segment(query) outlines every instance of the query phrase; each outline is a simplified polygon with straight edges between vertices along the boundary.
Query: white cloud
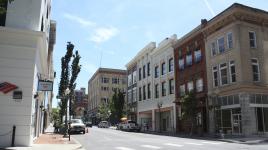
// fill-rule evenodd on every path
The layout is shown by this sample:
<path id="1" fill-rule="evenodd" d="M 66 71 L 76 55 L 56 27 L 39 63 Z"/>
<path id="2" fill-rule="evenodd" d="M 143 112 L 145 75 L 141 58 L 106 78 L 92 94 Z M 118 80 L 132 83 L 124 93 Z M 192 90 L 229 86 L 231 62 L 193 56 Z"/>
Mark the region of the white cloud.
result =
<path id="1" fill-rule="evenodd" d="M 96 23 L 81 17 L 67 13 L 63 13 L 65 14 L 63 15 L 65 18 L 75 22 L 81 25 L 82 26 L 86 27 L 87 26 L 91 26 L 92 27 L 96 25 Z"/>
<path id="2" fill-rule="evenodd" d="M 100 27 L 96 29 L 95 29 L 94 33 L 89 39 L 89 40 L 98 44 L 99 44 L 106 41 L 115 36 L 119 33 L 119 30 L 117 28 L 113 27 Z"/>
<path id="3" fill-rule="evenodd" d="M 210 12 L 213 17 L 215 16 L 215 13 L 211 6 L 207 0 L 203 0 L 205 3 Z"/>

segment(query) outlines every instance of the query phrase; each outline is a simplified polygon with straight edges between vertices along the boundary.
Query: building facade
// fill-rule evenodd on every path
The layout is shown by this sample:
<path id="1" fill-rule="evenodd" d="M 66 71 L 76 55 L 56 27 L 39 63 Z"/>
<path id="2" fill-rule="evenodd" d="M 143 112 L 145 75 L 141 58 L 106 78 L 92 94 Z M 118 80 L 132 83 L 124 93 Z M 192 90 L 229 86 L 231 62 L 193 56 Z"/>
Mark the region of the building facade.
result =
<path id="1" fill-rule="evenodd" d="M 97 124 L 100 120 L 99 120 L 97 115 L 98 111 L 98 106 L 102 104 L 103 103 L 107 103 L 111 100 L 114 93 L 114 90 L 119 90 L 121 91 L 126 92 L 127 82 L 127 74 L 126 70 L 115 69 L 105 68 L 99 68 L 94 74 L 91 78 L 88 83 L 88 109 L 89 117 L 90 117 L 93 124 Z"/>
<path id="2" fill-rule="evenodd" d="M 178 38 L 174 35 L 170 37 L 165 39 L 156 47 L 156 45 L 154 42 L 150 43 L 141 50 L 126 67 L 130 64 L 136 64 L 136 70 L 135 77 L 136 75 L 137 110 L 137 121 L 142 127 L 142 131 L 152 131 L 171 132 L 175 131 L 176 124 L 175 115 L 176 117 L 175 100 L 175 96 L 174 61 L 173 46 Z"/>
<path id="3" fill-rule="evenodd" d="M 196 132 L 202 133 L 207 131 L 207 111 L 206 107 L 207 99 L 207 89 L 206 84 L 207 86 L 206 64 L 205 49 L 205 44 L 203 36 L 201 30 L 202 24 L 189 33 L 180 39 L 178 41 L 174 47 L 175 68 L 176 82 L 176 91 L 177 117 L 177 132 L 190 132 L 192 124 L 189 119 L 184 119 L 182 115 L 182 111 L 190 111 L 188 110 L 182 110 L 181 103 L 183 96 L 191 91 L 195 93 L 195 97 L 197 101 L 196 106 L 197 110 L 196 123 Z"/>
<path id="4" fill-rule="evenodd" d="M 74 106 L 73 112 L 74 110 L 74 118 L 78 118 L 87 120 L 87 116 L 88 102 L 88 95 L 86 93 L 86 89 L 84 88 L 80 88 L 80 90 L 76 90 L 74 91 L 75 93 L 75 99 L 74 104 L 73 108 Z"/>
<path id="5" fill-rule="evenodd" d="M 131 62 L 126 65 L 128 78 L 127 85 L 127 95 L 126 99 L 127 107 L 127 118 L 131 119 L 129 120 L 137 121 L 137 64 L 134 60 L 133 62 Z"/>
<path id="6" fill-rule="evenodd" d="M 5 134 L 0 136 L 0 147 L 10 146 L 12 133 L 12 127 L 16 125 L 15 142 L 15 146 L 31 146 L 34 139 L 38 137 L 44 130 L 49 120 L 48 118 L 51 111 L 51 106 L 53 94 L 47 91 L 40 91 L 38 86 L 39 80 L 48 81 L 54 81 L 53 56 L 53 46 L 55 42 L 56 23 L 50 21 L 51 4 L 49 0 L 26 0 L 22 1 L 15 1 L 6 4 L 7 11 L 0 16 L 0 59 L 1 63 L 0 68 L 1 69 L 0 76 L 1 89 L 0 96 L 0 132 Z M 16 89 L 7 92 L 2 90 L 8 85 L 3 83 L 7 83 L 15 85 Z"/>
<path id="7" fill-rule="evenodd" d="M 268 53 L 268 13 L 264 11 L 235 3 L 224 11 L 209 21 L 203 29 L 206 43 L 206 64 L 208 81 L 209 115 L 209 129 L 210 133 L 217 133 L 221 132 L 226 134 L 241 135 L 257 135 L 255 134 L 267 135 L 268 129 L 268 100 L 267 95 L 268 89 L 267 85 L 268 79 L 268 72 L 267 68 L 268 62 L 267 57 Z"/>

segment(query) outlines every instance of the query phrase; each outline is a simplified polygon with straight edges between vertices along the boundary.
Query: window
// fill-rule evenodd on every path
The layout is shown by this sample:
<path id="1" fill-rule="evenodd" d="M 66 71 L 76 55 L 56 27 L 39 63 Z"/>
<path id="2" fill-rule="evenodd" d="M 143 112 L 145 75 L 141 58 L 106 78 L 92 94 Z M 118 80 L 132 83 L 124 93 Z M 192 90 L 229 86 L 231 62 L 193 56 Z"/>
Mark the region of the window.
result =
<path id="1" fill-rule="evenodd" d="M 139 87 L 139 101 L 143 100 L 142 99 L 142 89 L 143 88 Z"/>
<path id="2" fill-rule="evenodd" d="M 179 70 L 183 70 L 184 68 L 184 59 L 182 58 L 180 59 L 179 60 Z"/>
<path id="3" fill-rule="evenodd" d="M 227 64 L 226 63 L 222 63 L 222 65 L 221 63 L 219 68 L 220 72 L 220 81 L 221 85 L 226 85 L 228 83 L 227 70 Z"/>
<path id="4" fill-rule="evenodd" d="M 130 73 L 128 76 L 128 86 L 132 85 L 132 75 Z"/>
<path id="5" fill-rule="evenodd" d="M 198 78 L 200 79 L 196 80 L 196 91 L 198 92 L 202 92 L 203 90 L 203 79 L 202 78 Z"/>
<path id="6" fill-rule="evenodd" d="M 109 87 L 103 87 L 102 85 L 101 90 L 104 91 L 108 91 L 109 89 Z"/>
<path id="7" fill-rule="evenodd" d="M 43 18 L 42 16 L 41 25 L 41 30 L 43 33 L 44 27 L 44 23 Z"/>
<path id="8" fill-rule="evenodd" d="M 133 88 L 133 94 L 132 92 L 133 96 L 132 94 L 133 100 L 133 102 L 136 102 L 137 98 L 137 92 L 136 88 Z"/>
<path id="9" fill-rule="evenodd" d="M 251 59 L 252 66 L 253 76 L 253 81 L 260 81 L 260 75 L 259 64 L 257 59 L 253 58 L 254 59 Z"/>
<path id="10" fill-rule="evenodd" d="M 146 100 L 146 86 L 144 84 L 143 89 L 143 100 Z"/>
<path id="11" fill-rule="evenodd" d="M 165 62 L 163 62 L 161 66 L 162 70 L 161 69 L 162 72 L 161 73 L 162 75 L 166 74 L 166 69 Z"/>
<path id="12" fill-rule="evenodd" d="M 150 76 L 150 62 L 148 62 L 147 65 L 147 76 Z"/>
<path id="13" fill-rule="evenodd" d="M 158 86 L 160 85 L 156 84 L 155 85 L 155 98 L 159 98 L 159 87 Z"/>
<path id="14" fill-rule="evenodd" d="M 217 87 L 218 85 L 218 70 L 217 66 L 214 66 L 212 70 L 213 74 L 213 83 L 214 87 Z"/>
<path id="15" fill-rule="evenodd" d="M 146 76 L 146 66 L 144 64 L 143 69 L 143 80 Z"/>
<path id="16" fill-rule="evenodd" d="M 103 77 L 102 78 L 102 83 L 109 83 L 109 78 Z"/>
<path id="17" fill-rule="evenodd" d="M 192 64 L 192 54 L 191 53 L 187 55 L 186 56 L 186 64 L 187 66 L 191 66 Z"/>
<path id="18" fill-rule="evenodd" d="M 112 84 L 119 84 L 119 78 L 112 78 Z"/>
<path id="19" fill-rule="evenodd" d="M 231 84 L 232 83 L 236 82 L 236 76 L 235 63 L 234 61 L 230 61 L 229 64 L 230 79 Z"/>
<path id="20" fill-rule="evenodd" d="M 174 83 L 174 79 L 170 79 L 169 82 L 169 94 L 174 94 L 174 86 L 175 88 Z"/>
<path id="21" fill-rule="evenodd" d="M 219 53 L 221 53 L 225 52 L 224 39 L 224 37 L 222 37 L 217 40 L 217 41 Z"/>
<path id="22" fill-rule="evenodd" d="M 159 76 L 159 67 L 157 66 L 155 66 L 155 78 L 158 78 Z"/>
<path id="23" fill-rule="evenodd" d="M 136 76 L 137 72 L 136 70 L 134 71 L 133 72 L 133 79 L 132 77 L 133 81 L 132 84 L 133 82 L 133 84 L 137 82 L 137 74 Z"/>
<path id="24" fill-rule="evenodd" d="M 180 96 L 184 96 L 185 94 L 185 85 L 183 84 L 184 85 L 180 85 Z"/>
<path id="25" fill-rule="evenodd" d="M 249 43 L 251 48 L 256 48 L 256 33 L 254 31 L 250 31 L 249 34 Z"/>
<path id="26" fill-rule="evenodd" d="M 170 58 L 169 61 L 169 72 L 173 71 L 174 67 L 174 63 L 173 58 Z"/>
<path id="27" fill-rule="evenodd" d="M 196 63 L 200 62 L 202 58 L 201 50 L 199 50 L 201 49 L 197 50 L 194 52 L 195 60 Z"/>
<path id="28" fill-rule="evenodd" d="M 232 32 L 231 32 L 227 34 L 227 45 L 229 49 L 233 48 L 233 37 Z"/>
<path id="29" fill-rule="evenodd" d="M 151 97 L 151 85 L 150 82 L 147 86 L 147 96 L 149 100 Z"/>
<path id="30" fill-rule="evenodd" d="M 139 70 L 139 79 L 140 81 L 142 76 L 141 73 L 142 71 L 140 67 Z"/>
<path id="31" fill-rule="evenodd" d="M 131 93 L 132 95 L 131 90 L 128 90 L 128 94 L 127 92 L 128 96 L 127 94 L 128 103 L 131 103 L 132 101 L 132 97 Z"/>
<path id="32" fill-rule="evenodd" d="M 166 96 L 166 82 L 162 82 L 162 96 Z"/>
<path id="33" fill-rule="evenodd" d="M 188 92 L 189 92 L 193 91 L 194 87 L 193 86 L 193 81 L 189 81 L 187 84 Z"/>
<path id="34" fill-rule="evenodd" d="M 211 52 L 212 56 L 215 56 L 217 53 L 216 47 L 216 43 L 214 42 L 212 42 L 211 45 Z"/>

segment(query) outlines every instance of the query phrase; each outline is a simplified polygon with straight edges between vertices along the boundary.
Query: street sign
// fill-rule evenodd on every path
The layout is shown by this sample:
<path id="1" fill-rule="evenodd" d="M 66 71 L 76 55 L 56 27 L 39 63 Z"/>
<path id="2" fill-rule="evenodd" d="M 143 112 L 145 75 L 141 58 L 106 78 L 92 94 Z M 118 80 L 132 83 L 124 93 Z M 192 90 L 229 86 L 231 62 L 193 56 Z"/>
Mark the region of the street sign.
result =
<path id="1" fill-rule="evenodd" d="M 38 85 L 38 91 L 53 91 L 53 83 L 54 82 L 50 81 L 39 80 Z"/>

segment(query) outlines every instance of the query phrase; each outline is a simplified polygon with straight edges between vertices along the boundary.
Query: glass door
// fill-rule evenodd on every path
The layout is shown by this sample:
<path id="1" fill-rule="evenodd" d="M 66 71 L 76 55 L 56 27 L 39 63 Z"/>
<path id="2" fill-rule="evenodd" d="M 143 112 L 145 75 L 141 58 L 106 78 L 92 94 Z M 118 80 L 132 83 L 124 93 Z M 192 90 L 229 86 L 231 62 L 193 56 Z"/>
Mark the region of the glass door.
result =
<path id="1" fill-rule="evenodd" d="M 241 114 L 232 114 L 232 133 L 238 135 L 236 134 L 241 134 Z"/>

